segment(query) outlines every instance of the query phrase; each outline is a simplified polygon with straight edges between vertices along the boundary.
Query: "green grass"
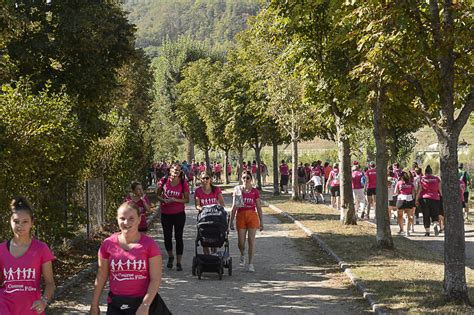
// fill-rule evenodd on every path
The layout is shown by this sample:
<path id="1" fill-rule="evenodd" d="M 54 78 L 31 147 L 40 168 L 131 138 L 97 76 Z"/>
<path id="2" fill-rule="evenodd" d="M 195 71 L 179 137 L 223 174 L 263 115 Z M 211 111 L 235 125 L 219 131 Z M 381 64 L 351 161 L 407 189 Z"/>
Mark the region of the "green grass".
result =
<path id="1" fill-rule="evenodd" d="M 355 226 L 345 226 L 340 224 L 338 215 L 331 207 L 288 201 L 288 196 L 276 198 L 265 193 L 265 200 L 289 213 L 311 230 L 318 233 L 321 237 L 336 253 L 342 260 L 349 264 L 354 273 L 366 284 L 369 290 L 377 295 L 379 302 L 392 311 L 404 313 L 474 313 L 474 308 L 444 304 L 442 292 L 444 271 L 443 258 L 439 253 L 434 253 L 419 246 L 414 242 L 402 237 L 394 237 L 395 250 L 382 250 L 375 247 L 375 228 L 364 221 Z M 470 296 L 474 296 L 474 271 L 466 269 Z M 275 213 L 270 208 L 264 208 L 267 213 Z"/>

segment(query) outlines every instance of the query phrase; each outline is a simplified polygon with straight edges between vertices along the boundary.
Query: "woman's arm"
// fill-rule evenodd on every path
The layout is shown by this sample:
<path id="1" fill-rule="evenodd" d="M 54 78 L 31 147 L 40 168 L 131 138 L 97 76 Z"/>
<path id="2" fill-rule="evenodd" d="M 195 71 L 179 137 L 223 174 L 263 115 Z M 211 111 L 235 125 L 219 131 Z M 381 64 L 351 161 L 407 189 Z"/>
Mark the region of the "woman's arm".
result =
<path id="1" fill-rule="evenodd" d="M 99 300 L 102 293 L 104 287 L 107 281 L 108 273 L 109 275 L 108 259 L 104 259 L 100 257 L 98 259 L 98 269 L 96 277 L 94 284 L 94 288 L 93 295 L 91 303 L 90 312 L 91 315 L 100 314 L 99 305 Z"/>
<path id="2" fill-rule="evenodd" d="M 44 280 L 45 285 L 44 292 L 41 299 L 34 301 L 31 307 L 31 309 L 36 311 L 40 313 L 43 312 L 46 307 L 53 297 L 55 289 L 56 288 L 53 274 L 52 261 L 49 261 L 42 264 L 41 268 L 41 272 Z"/>
<path id="3" fill-rule="evenodd" d="M 264 227 L 263 222 L 263 214 L 261 204 L 260 198 L 257 198 L 255 202 L 256 204 L 257 212 L 259 217 L 260 223 L 260 231 L 262 231 Z"/>
<path id="4" fill-rule="evenodd" d="M 326 183 L 326 190 L 330 189 L 329 188 L 329 183 L 331 182 L 333 175 L 332 177 L 332 173 L 331 172 Z"/>
<path id="5" fill-rule="evenodd" d="M 218 201 L 219 205 L 222 205 L 220 206 L 225 207 L 225 204 L 224 199 L 222 193 L 218 194 Z"/>
<path id="6" fill-rule="evenodd" d="M 149 313 L 149 308 L 158 292 L 161 283 L 162 273 L 162 255 L 156 256 L 148 259 L 149 265 L 150 282 L 148 286 L 147 292 L 144 297 L 142 303 L 137 310 L 136 315 L 145 315 Z"/>
<path id="7" fill-rule="evenodd" d="M 161 202 L 166 202 L 164 198 L 163 197 L 163 193 L 164 191 L 162 186 L 161 186 L 157 188 L 156 192 L 157 196 L 157 200 Z"/>
<path id="8" fill-rule="evenodd" d="M 194 198 L 195 203 L 195 207 L 200 213 L 202 209 L 202 206 L 200 204 L 200 199 L 197 197 Z"/>
<path id="9" fill-rule="evenodd" d="M 183 195 L 184 196 L 180 199 L 176 198 L 171 198 L 167 199 L 173 201 L 171 202 L 176 202 L 185 204 L 189 202 L 189 194 L 188 192 L 184 192 Z"/>

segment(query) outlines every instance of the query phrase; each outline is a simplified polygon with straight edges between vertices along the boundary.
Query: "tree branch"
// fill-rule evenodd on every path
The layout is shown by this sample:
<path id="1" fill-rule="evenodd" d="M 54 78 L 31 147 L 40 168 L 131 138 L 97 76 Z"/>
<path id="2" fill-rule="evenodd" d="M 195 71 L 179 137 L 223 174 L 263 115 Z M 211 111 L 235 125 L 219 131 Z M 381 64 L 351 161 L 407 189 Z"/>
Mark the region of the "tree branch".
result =
<path id="1" fill-rule="evenodd" d="M 457 133 L 459 135 L 462 129 L 465 125 L 470 116 L 470 115 L 474 110 L 474 88 L 471 88 L 471 90 L 469 94 L 468 94 L 466 98 L 465 103 L 460 113 L 456 119 L 454 120 L 453 127 L 453 131 Z"/>

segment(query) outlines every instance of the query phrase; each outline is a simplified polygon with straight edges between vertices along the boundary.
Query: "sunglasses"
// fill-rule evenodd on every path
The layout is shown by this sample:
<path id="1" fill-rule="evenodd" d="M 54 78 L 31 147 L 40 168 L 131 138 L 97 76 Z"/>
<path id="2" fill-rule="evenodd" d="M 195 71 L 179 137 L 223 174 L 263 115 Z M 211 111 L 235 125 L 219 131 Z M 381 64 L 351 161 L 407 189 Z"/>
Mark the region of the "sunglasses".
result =
<path id="1" fill-rule="evenodd" d="M 201 180 L 208 180 L 211 178 L 209 177 L 201 177 Z"/>
<path id="2" fill-rule="evenodd" d="M 242 179 L 249 180 L 252 178 L 249 176 L 245 176 L 243 177 L 242 178 Z"/>

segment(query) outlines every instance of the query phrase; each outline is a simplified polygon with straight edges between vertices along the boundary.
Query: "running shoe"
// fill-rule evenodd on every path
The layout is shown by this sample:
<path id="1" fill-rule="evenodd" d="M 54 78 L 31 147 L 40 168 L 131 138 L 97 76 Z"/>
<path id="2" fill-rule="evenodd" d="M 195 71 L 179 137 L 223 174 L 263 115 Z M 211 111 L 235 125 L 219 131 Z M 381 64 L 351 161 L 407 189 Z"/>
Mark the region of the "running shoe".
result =
<path id="1" fill-rule="evenodd" d="M 255 269 L 253 264 L 249 264 L 248 267 L 248 271 L 251 272 L 255 272 Z"/>
<path id="2" fill-rule="evenodd" d="M 435 235 L 436 236 L 440 235 L 439 234 L 439 229 L 438 224 L 434 224 L 434 229 L 433 227 Z"/>
<path id="3" fill-rule="evenodd" d="M 242 255 L 240 257 L 240 266 L 244 266 L 245 264 L 245 257 L 246 256 Z"/>
<path id="4" fill-rule="evenodd" d="M 177 271 L 182 271 L 183 269 L 181 263 L 177 263 L 176 268 Z"/>
<path id="5" fill-rule="evenodd" d="M 169 257 L 168 260 L 167 264 L 167 268 L 172 269 L 173 267 L 174 257 Z"/>

